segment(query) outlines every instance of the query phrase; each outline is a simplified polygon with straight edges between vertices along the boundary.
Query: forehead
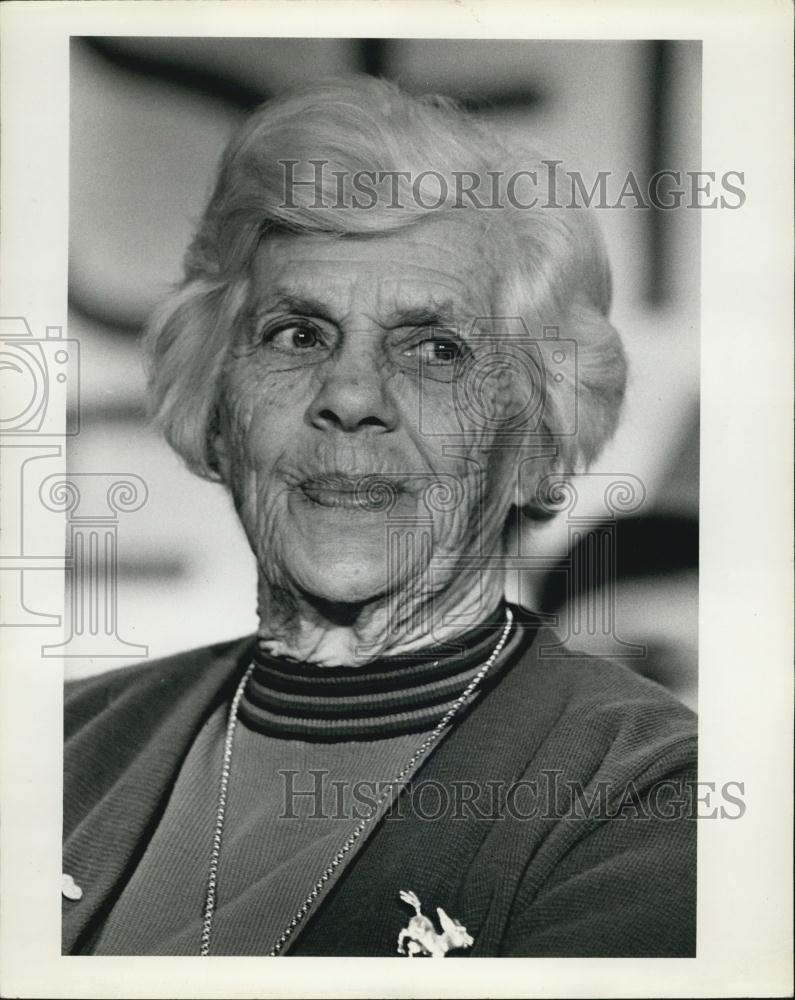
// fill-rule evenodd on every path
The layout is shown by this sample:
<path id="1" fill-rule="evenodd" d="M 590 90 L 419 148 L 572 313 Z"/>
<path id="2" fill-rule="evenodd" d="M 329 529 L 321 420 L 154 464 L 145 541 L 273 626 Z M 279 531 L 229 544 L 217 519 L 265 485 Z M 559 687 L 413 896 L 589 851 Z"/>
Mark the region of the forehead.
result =
<path id="1" fill-rule="evenodd" d="M 359 311 L 383 314 L 402 309 L 434 308 L 467 316 L 480 316 L 489 306 L 494 286 L 494 256 L 484 226 L 471 219 L 432 219 L 398 232 L 384 235 L 335 237 L 327 234 L 281 234 L 265 240 L 258 250 L 252 270 L 254 300 L 265 308 L 290 298 L 320 301 L 342 312 Z"/>

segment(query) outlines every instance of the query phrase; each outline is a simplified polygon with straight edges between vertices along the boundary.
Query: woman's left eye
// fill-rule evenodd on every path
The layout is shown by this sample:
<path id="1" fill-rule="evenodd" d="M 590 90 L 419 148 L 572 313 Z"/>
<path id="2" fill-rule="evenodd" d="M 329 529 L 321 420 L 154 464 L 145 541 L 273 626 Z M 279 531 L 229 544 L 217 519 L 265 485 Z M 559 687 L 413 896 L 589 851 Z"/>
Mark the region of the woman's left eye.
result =
<path id="1" fill-rule="evenodd" d="M 453 365 L 462 355 L 462 348 L 457 342 L 451 339 L 442 337 L 434 337 L 422 341 L 405 351 L 405 355 L 414 355 L 426 366 L 446 366 Z"/>

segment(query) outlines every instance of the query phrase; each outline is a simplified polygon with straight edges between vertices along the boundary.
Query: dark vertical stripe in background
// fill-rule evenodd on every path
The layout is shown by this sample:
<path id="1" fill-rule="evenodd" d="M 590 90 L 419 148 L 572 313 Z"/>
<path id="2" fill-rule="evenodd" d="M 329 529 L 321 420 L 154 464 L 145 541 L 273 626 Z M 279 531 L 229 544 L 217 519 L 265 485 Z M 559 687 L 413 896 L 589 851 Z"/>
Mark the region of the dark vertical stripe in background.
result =
<path id="1" fill-rule="evenodd" d="M 356 41 L 358 67 L 361 72 L 376 76 L 386 75 L 390 43 L 390 39 L 378 38 L 363 38 Z"/>
<path id="2" fill-rule="evenodd" d="M 668 153 L 666 138 L 668 129 L 672 127 L 673 117 L 670 113 L 672 64 L 674 43 L 668 40 L 656 40 L 648 43 L 649 91 L 647 119 L 648 123 L 647 172 L 648 179 L 658 171 L 671 166 L 666 160 Z M 671 251 L 670 213 L 652 206 L 647 212 L 648 248 L 645 284 L 645 298 L 650 306 L 662 306 L 669 302 L 672 294 L 672 277 L 668 259 Z"/>

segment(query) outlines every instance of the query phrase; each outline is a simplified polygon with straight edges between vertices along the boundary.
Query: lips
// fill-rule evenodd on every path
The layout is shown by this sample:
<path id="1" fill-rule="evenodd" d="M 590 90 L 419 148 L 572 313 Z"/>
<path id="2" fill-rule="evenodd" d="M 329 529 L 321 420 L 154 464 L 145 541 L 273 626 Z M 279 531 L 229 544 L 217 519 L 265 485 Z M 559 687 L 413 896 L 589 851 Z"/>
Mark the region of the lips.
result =
<path id="1" fill-rule="evenodd" d="M 375 506 L 368 494 L 366 477 L 351 477 L 339 474 L 316 476 L 300 482 L 300 490 L 309 500 L 323 507 L 353 510 L 372 510 Z"/>

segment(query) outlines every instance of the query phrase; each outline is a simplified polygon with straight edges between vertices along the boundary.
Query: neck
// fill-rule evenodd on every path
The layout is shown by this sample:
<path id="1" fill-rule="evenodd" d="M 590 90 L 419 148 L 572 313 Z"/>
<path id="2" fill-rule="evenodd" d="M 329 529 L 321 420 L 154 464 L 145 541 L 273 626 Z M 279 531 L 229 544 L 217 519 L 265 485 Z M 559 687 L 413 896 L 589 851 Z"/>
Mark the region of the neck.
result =
<path id="1" fill-rule="evenodd" d="M 496 572 L 479 575 L 465 587 L 458 586 L 423 599 L 411 594 L 382 596 L 375 600 L 356 604 L 330 603 L 304 594 L 275 590 L 261 575 L 259 584 L 258 605 L 260 620 L 258 632 L 261 647 L 269 654 L 324 666 L 362 666 L 382 657 L 413 653 L 425 646 L 447 642 L 486 622 L 504 597 L 504 580 L 502 574 Z"/>

